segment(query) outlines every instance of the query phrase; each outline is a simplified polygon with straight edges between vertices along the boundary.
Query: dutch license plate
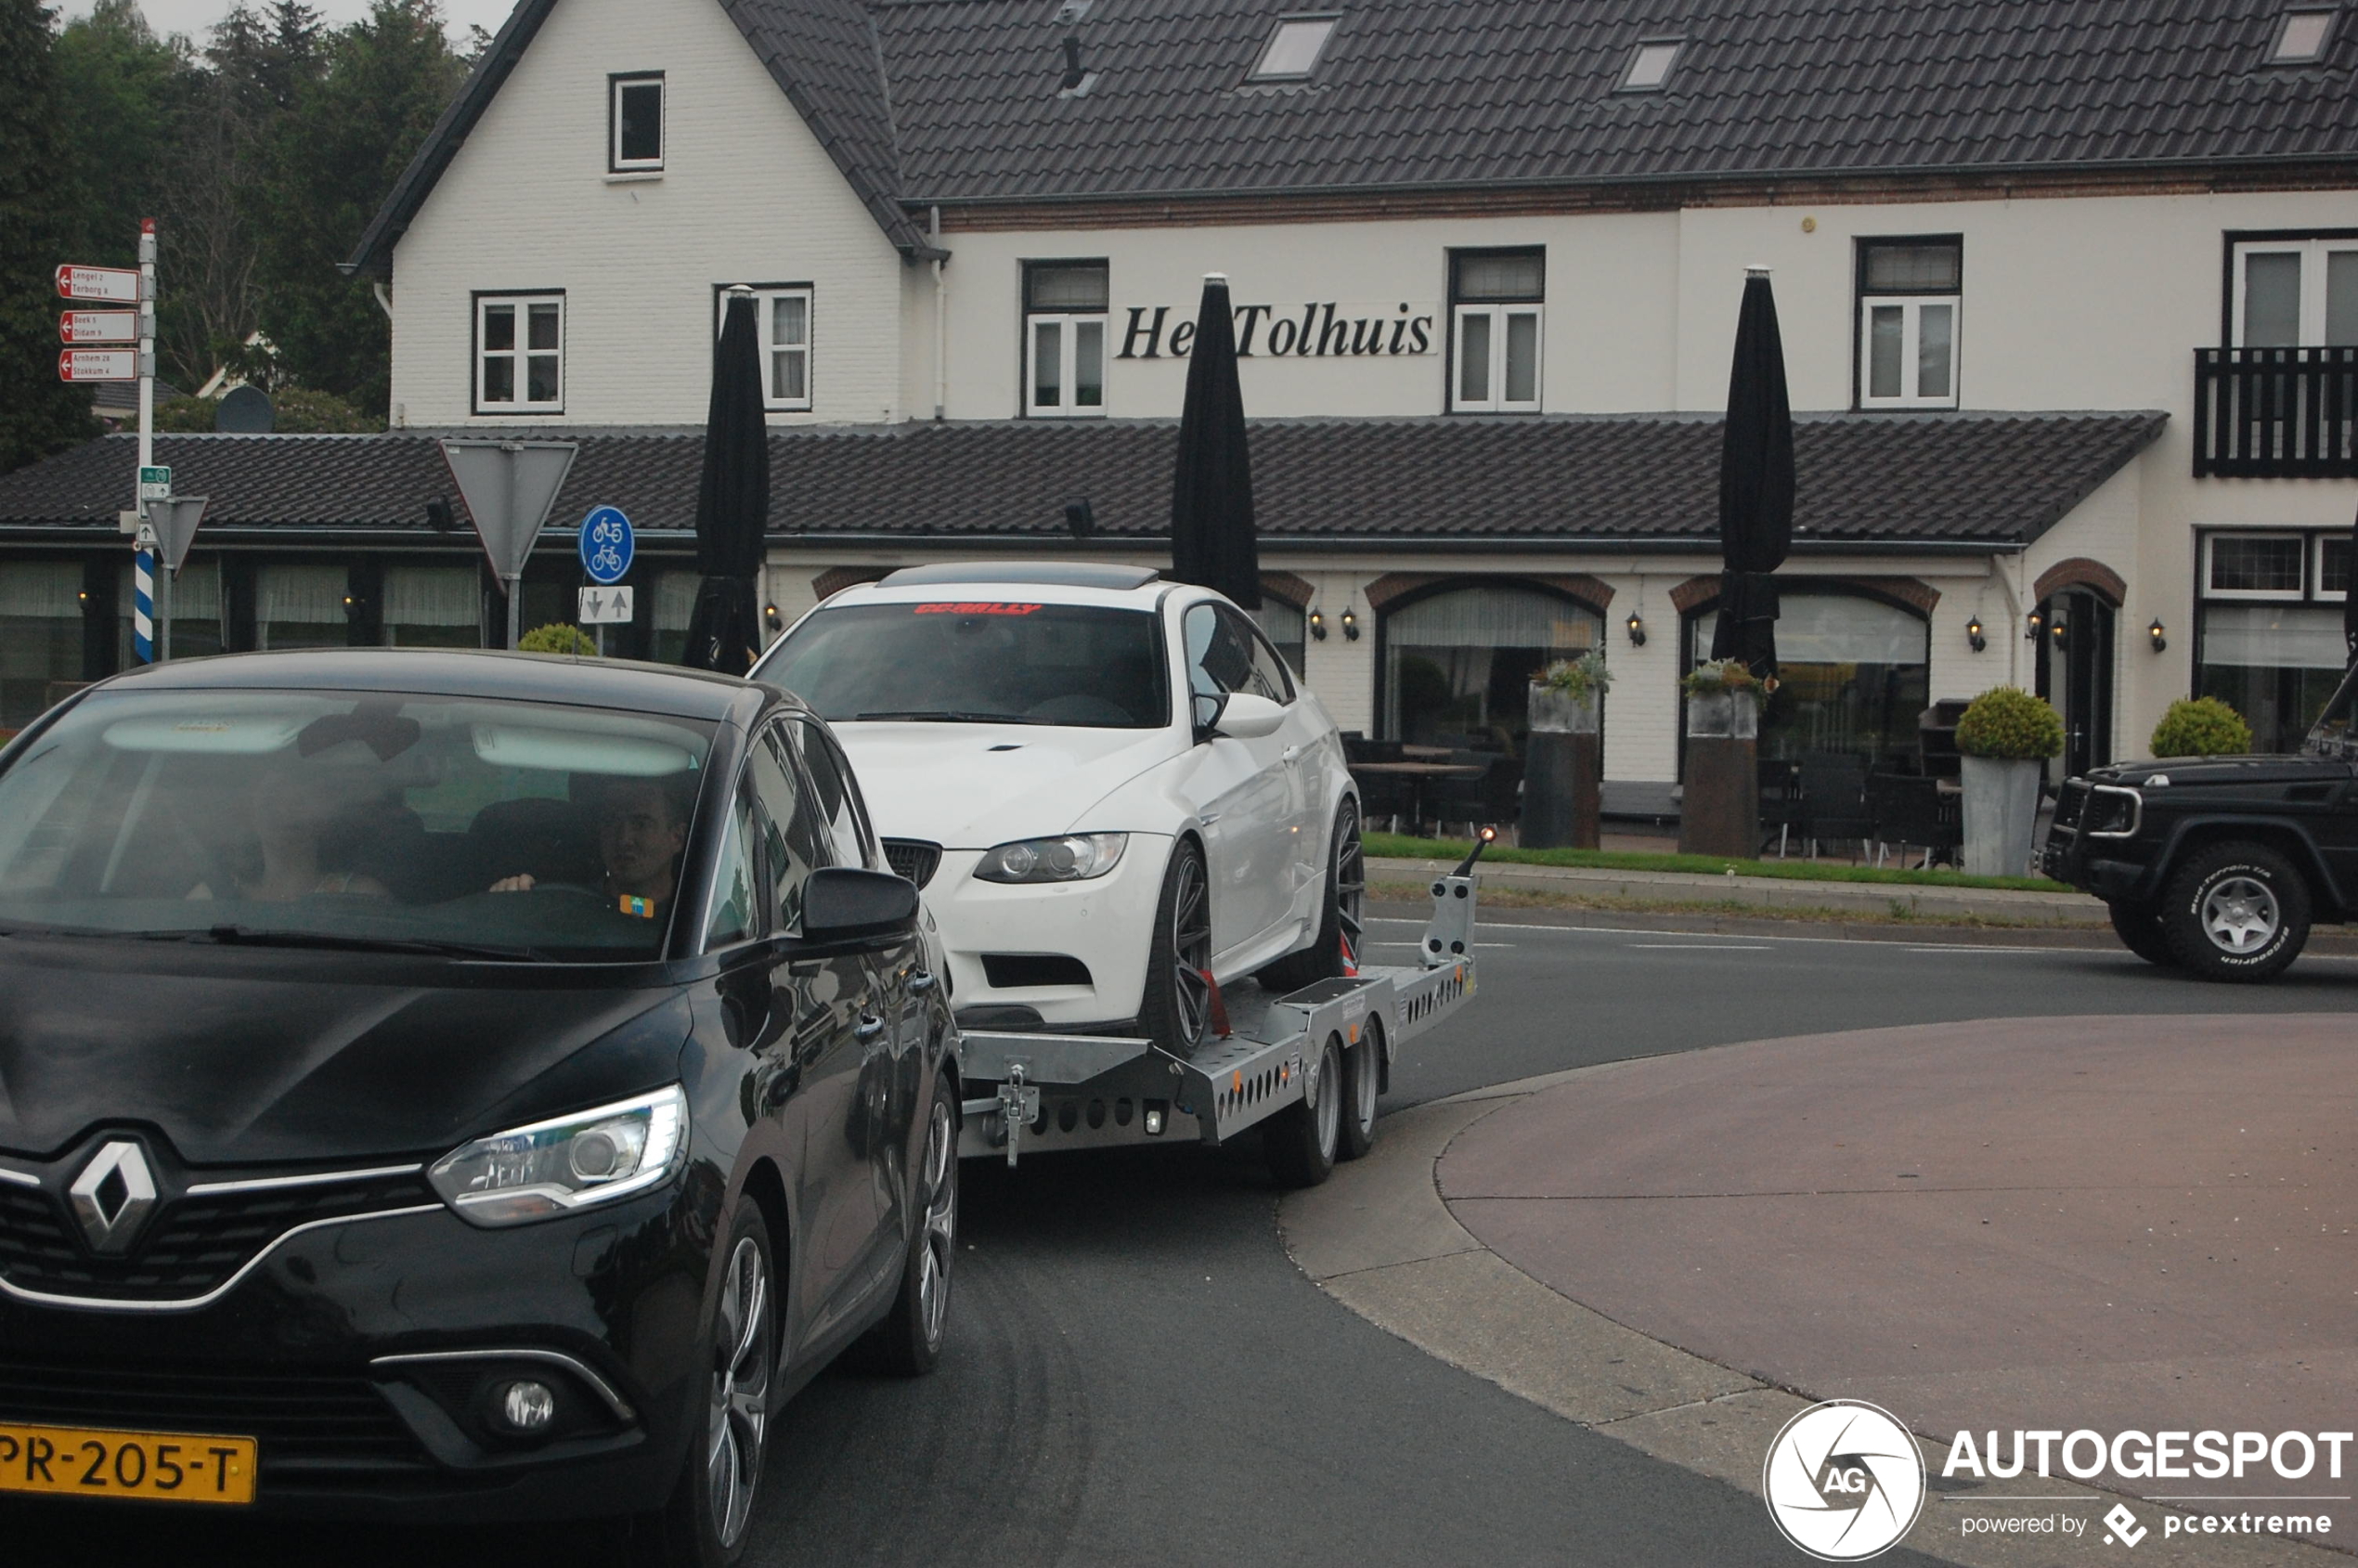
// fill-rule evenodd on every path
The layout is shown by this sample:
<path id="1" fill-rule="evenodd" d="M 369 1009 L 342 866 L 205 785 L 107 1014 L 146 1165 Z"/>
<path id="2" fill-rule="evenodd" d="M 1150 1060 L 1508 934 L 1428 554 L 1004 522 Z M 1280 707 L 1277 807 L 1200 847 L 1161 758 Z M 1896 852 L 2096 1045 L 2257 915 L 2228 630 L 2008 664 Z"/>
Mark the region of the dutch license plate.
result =
<path id="1" fill-rule="evenodd" d="M 0 1422 L 0 1491 L 240 1505 L 253 1502 L 258 1445 L 252 1438 L 179 1433 L 153 1433 Z"/>

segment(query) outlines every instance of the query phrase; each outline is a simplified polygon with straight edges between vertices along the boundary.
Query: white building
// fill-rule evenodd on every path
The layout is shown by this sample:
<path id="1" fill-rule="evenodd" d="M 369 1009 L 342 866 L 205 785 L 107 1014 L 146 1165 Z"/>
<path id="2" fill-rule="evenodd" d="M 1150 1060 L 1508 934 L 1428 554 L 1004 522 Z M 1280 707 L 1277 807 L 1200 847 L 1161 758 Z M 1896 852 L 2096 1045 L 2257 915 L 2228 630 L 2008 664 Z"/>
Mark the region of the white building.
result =
<path id="1" fill-rule="evenodd" d="M 434 560 L 408 450 L 449 430 L 578 433 L 586 450 L 558 515 L 624 503 L 657 547 L 688 525 L 720 289 L 758 289 L 778 436 L 769 595 L 786 620 L 837 586 L 908 563 L 1025 551 L 1166 562 L 1169 454 L 1203 273 L 1233 279 L 1273 630 L 1348 729 L 1516 745 L 1524 678 L 1550 655 L 1600 643 L 1618 674 L 1607 718 L 1608 809 L 1666 810 L 1680 764 L 1677 687 L 1717 599 L 1716 434 L 1745 265 L 1773 269 L 1802 478 L 1779 639 L 1786 673 L 1764 749 L 1908 758 L 1926 703 L 2010 682 L 2038 687 L 2066 710 L 2072 768 L 2137 753 L 2166 702 L 2193 689 L 2227 696 L 2272 745 L 2291 741 L 2338 670 L 2358 465 L 2358 45 L 2338 10 L 2304 0 L 2106 6 L 2082 0 L 1657 6 L 1513 0 L 1356 0 L 1315 12 L 1224 0 L 525 0 L 356 251 L 354 269 L 384 284 L 394 328 L 393 434 L 335 462 L 356 544 L 353 639 L 392 636 L 381 577 Z M 233 579 L 269 569 L 291 518 L 265 500 L 213 518 L 226 644 L 271 641 L 266 582 L 239 622 Z M 0 527 L 26 547 L 71 540 L 73 461 L 72 454 L 0 483 Z M 187 448 L 266 493 L 331 466 L 292 438 Z M 646 649 L 684 616 L 682 582 L 647 594 Z"/>

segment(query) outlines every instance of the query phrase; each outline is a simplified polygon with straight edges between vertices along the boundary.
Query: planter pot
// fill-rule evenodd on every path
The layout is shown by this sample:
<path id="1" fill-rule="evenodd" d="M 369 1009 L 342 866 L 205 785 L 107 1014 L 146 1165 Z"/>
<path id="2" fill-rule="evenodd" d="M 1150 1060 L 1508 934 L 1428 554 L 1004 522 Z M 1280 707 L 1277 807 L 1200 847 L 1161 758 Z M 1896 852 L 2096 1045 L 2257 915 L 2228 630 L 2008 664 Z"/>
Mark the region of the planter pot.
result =
<path id="1" fill-rule="evenodd" d="M 1757 737 L 1759 705 L 1757 694 L 1747 691 L 1722 691 L 1715 693 L 1691 693 L 1687 697 L 1687 733 L 1690 739 L 1704 738 L 1754 740 Z"/>
<path id="2" fill-rule="evenodd" d="M 1594 694 L 1582 701 L 1556 689 L 1534 684 L 1529 687 L 1529 721 L 1519 842 L 1526 848 L 1597 848 L 1600 844 L 1601 751 L 1600 704 Z"/>
<path id="3" fill-rule="evenodd" d="M 1756 745 L 1759 706 L 1756 693 L 1725 691 L 1687 695 L 1687 731 L 1680 831 L 1680 852 L 1732 858 L 1751 858 L 1759 851 L 1759 832 Z"/>
<path id="4" fill-rule="evenodd" d="M 2028 875 L 2043 763 L 2036 758 L 1992 758 L 1967 755 L 1961 758 L 1963 828 L 1963 868 L 1968 875 L 2002 876 Z"/>

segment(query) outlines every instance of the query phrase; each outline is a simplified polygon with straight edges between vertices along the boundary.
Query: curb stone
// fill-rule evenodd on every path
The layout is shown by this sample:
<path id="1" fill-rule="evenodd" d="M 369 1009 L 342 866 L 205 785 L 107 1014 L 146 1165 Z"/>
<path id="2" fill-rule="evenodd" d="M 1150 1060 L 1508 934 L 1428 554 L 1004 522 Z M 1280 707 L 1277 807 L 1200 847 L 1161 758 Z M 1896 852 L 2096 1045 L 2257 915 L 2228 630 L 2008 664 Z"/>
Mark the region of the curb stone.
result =
<path id="1" fill-rule="evenodd" d="M 1437 1189 L 1436 1164 L 1458 1135 L 1491 1113 L 1552 1086 L 1631 1069 L 1623 1061 L 1556 1072 L 1469 1092 L 1383 1118 L 1376 1146 L 1364 1160 L 1339 1166 L 1326 1185 L 1287 1194 L 1279 1207 L 1280 1237 L 1290 1257 L 1320 1289 L 1383 1330 L 1534 1404 L 1647 1454 L 1758 1497 L 1768 1446 L 1781 1425 L 1814 1401 L 1805 1392 L 1781 1389 L 1625 1328 L 1518 1271 L 1458 1224 Z M 1967 1568 L 2052 1568 L 2100 1545 L 2100 1533 L 2079 1539 L 2066 1559 L 2060 1541 L 2040 1536 L 1948 1535 L 1939 1473 L 1948 1445 L 1918 1435 L 1929 1479 L 1925 1513 L 1900 1546 Z M 2163 1568 L 2349 1568 L 2346 1552 L 2278 1537 L 2165 1536 L 2151 1523 L 2135 1561 Z M 2008 1488 L 2054 1498 L 2089 1517 L 2092 1533 L 2117 1496 L 2059 1479 L 2023 1478 Z M 2140 1502 L 2148 1519 L 2167 1510 Z"/>

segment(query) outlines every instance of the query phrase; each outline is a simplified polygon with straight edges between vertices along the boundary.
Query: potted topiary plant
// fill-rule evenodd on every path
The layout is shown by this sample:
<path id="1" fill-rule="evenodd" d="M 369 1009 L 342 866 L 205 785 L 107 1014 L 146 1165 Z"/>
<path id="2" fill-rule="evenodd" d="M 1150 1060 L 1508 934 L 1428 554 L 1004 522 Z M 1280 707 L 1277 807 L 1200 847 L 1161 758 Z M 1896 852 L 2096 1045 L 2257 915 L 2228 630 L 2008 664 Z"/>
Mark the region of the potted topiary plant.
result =
<path id="1" fill-rule="evenodd" d="M 579 628 L 568 623 L 552 623 L 528 630 L 517 641 L 517 651 L 587 656 L 596 656 L 598 651 L 594 640 Z"/>
<path id="2" fill-rule="evenodd" d="M 2248 724 L 2228 705 L 2214 696 L 2173 701 L 2150 736 L 2150 749 L 2155 758 L 2248 755 L 2253 739 Z"/>
<path id="3" fill-rule="evenodd" d="M 1529 734 L 1527 738 L 1520 842 L 1526 847 L 1598 848 L 1600 823 L 1601 700 L 1613 679 L 1601 650 L 1592 650 L 1574 659 L 1555 661 L 1528 685 Z"/>
<path id="4" fill-rule="evenodd" d="M 1682 853 L 1746 858 L 1759 851 L 1757 753 L 1760 706 L 1767 687 L 1742 661 L 1732 659 L 1698 665 L 1681 682 L 1686 695 L 1686 742 L 1680 788 L 1680 849 Z"/>
<path id="5" fill-rule="evenodd" d="M 1764 684 L 1742 661 L 1731 659 L 1697 665 L 1681 681 L 1687 696 L 1687 732 L 1688 737 L 1756 739 L 1760 704 L 1765 692 Z"/>
<path id="6" fill-rule="evenodd" d="M 1601 650 L 1591 650 L 1576 658 L 1553 662 L 1531 683 L 1529 693 L 1529 726 L 1532 731 L 1547 732 L 1595 732 L 1600 727 L 1600 700 L 1613 680 Z"/>
<path id="7" fill-rule="evenodd" d="M 2061 752 L 2064 736 L 2061 717 L 2049 703 L 2017 687 L 2002 686 L 1986 691 L 1970 703 L 1956 730 L 1963 792 L 1963 870 L 1978 875 L 2024 875 L 2031 858 L 2042 762 Z"/>

